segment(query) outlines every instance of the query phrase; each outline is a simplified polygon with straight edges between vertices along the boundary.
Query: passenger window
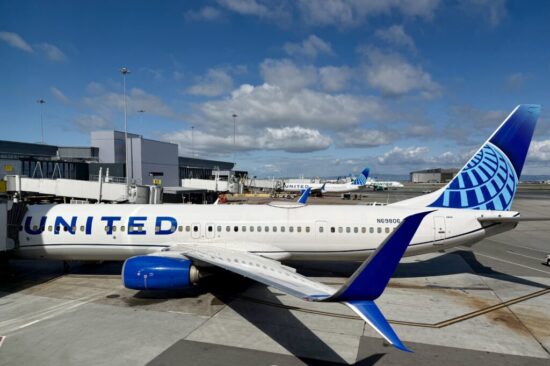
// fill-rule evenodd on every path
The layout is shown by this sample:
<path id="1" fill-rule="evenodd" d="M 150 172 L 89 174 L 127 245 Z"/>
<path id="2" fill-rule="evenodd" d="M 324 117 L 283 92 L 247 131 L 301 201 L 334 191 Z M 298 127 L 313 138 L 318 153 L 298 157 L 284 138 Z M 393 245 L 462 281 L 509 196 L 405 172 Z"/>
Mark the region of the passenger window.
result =
<path id="1" fill-rule="evenodd" d="M 254 226 L 250 226 L 249 230 L 250 232 L 254 232 Z"/>
<path id="2" fill-rule="evenodd" d="M 305 228 L 307 233 L 311 232 L 310 231 L 310 227 L 309 226 L 305 226 L 307 227 Z"/>
<path id="3" fill-rule="evenodd" d="M 38 227 L 36 226 L 38 225 L 34 225 L 33 228 L 34 231 L 36 231 Z"/>
<path id="4" fill-rule="evenodd" d="M 390 228 L 388 227 L 386 227 L 385 230 L 386 233 L 389 233 L 390 232 Z"/>
<path id="5" fill-rule="evenodd" d="M 179 232 L 183 232 L 183 226 L 179 226 L 178 229 Z M 122 231 L 122 228 L 121 229 Z"/>
<path id="6" fill-rule="evenodd" d="M 359 232 L 358 227 L 354 227 L 354 233 L 358 233 Z"/>
<path id="7" fill-rule="evenodd" d="M 158 233 L 160 231 L 160 227 L 158 226 L 155 227 L 155 232 Z"/>
<path id="8" fill-rule="evenodd" d="M 190 226 L 186 226 L 186 232 L 190 232 L 191 231 L 191 227 Z"/>
<path id="9" fill-rule="evenodd" d="M 238 226 L 234 226 L 234 232 L 238 232 Z"/>
<path id="10" fill-rule="evenodd" d="M 242 226 L 242 231 L 245 232 L 246 232 L 246 226 Z"/>
<path id="11" fill-rule="evenodd" d="M 123 232 L 125 231 L 125 226 L 121 226 L 120 231 Z"/>
<path id="12" fill-rule="evenodd" d="M 117 231 L 117 227 L 115 226 L 113 226 L 112 229 L 113 232 L 116 232 Z M 74 227 L 73 230 L 74 232 Z"/>
<path id="13" fill-rule="evenodd" d="M 336 232 L 336 228 L 335 227 L 331 227 L 330 231 L 331 229 L 331 233 L 335 233 Z"/>
<path id="14" fill-rule="evenodd" d="M 283 226 L 281 226 L 281 232 L 285 232 L 285 227 Z"/>
<path id="15" fill-rule="evenodd" d="M 52 228 L 51 224 L 49 227 L 48 225 L 48 231 L 50 231 L 51 232 L 53 228 Z"/>
<path id="16" fill-rule="evenodd" d="M 273 232 L 277 232 L 277 227 L 275 226 L 273 226 Z"/>
<path id="17" fill-rule="evenodd" d="M 80 226 L 80 231 L 83 232 L 85 231 L 85 226 L 81 225 L 83 226 Z"/>
<path id="18" fill-rule="evenodd" d="M 196 226 L 193 226 L 193 232 L 198 232 L 199 230 L 198 226 L 194 225 Z"/>
<path id="19" fill-rule="evenodd" d="M 300 226 L 297 227 L 297 232 L 300 233 L 302 231 L 302 227 Z"/>
<path id="20" fill-rule="evenodd" d="M 379 233 L 379 235 L 382 231 L 381 227 L 378 227 L 377 229 L 377 233 Z"/>
<path id="21" fill-rule="evenodd" d="M 351 232 L 351 228 L 350 227 L 346 227 L 346 233 L 350 233 Z"/>
<path id="22" fill-rule="evenodd" d="M 230 226 L 226 226 L 226 232 L 230 232 Z"/>
<path id="23" fill-rule="evenodd" d="M 289 232 L 294 232 L 294 230 L 293 226 L 290 226 L 289 228 Z"/>
<path id="24" fill-rule="evenodd" d="M 208 232 L 212 232 L 213 231 L 213 227 L 212 226 L 208 226 L 207 228 Z"/>
<path id="25" fill-rule="evenodd" d="M 222 231 L 222 226 L 217 226 L 217 231 L 220 232 Z"/>
<path id="26" fill-rule="evenodd" d="M 104 230 L 107 232 L 109 231 L 109 226 L 105 226 Z M 64 231 L 66 231 L 66 227 L 64 227 Z"/>
<path id="27" fill-rule="evenodd" d="M 361 230 L 362 233 L 366 233 L 366 227 L 362 227 Z"/>
<path id="28" fill-rule="evenodd" d="M 371 227 L 370 226 L 369 231 L 371 234 L 374 233 L 374 229 L 375 228 Z"/>
<path id="29" fill-rule="evenodd" d="M 320 226 L 319 228 L 319 232 L 322 233 L 323 233 L 324 229 L 323 226 Z"/>
<path id="30" fill-rule="evenodd" d="M 267 226 L 265 226 L 264 230 L 265 228 L 265 232 L 269 232 L 269 227 Z"/>
<path id="31" fill-rule="evenodd" d="M 343 227 L 338 227 L 338 231 L 339 233 L 343 233 Z"/>
<path id="32" fill-rule="evenodd" d="M 262 227 L 261 226 L 257 226 L 257 231 L 260 232 L 262 231 Z"/>

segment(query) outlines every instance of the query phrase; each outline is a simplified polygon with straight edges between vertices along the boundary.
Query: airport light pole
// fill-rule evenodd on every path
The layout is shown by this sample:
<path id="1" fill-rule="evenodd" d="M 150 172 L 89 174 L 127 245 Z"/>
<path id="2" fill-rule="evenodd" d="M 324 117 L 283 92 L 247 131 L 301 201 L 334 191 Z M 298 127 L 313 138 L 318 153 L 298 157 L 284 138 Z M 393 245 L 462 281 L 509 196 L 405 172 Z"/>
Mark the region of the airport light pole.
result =
<path id="1" fill-rule="evenodd" d="M 41 129 L 41 141 L 43 145 L 45 142 L 44 136 L 44 132 L 43 113 L 43 106 L 46 102 L 45 100 L 41 98 L 36 101 L 36 103 L 40 104 L 40 111 Z"/>
<path id="2" fill-rule="evenodd" d="M 125 139 L 125 155 L 126 175 L 127 199 L 129 199 L 130 189 L 130 168 L 128 160 L 128 140 L 127 117 L 127 113 L 126 90 L 126 75 L 130 73 L 130 69 L 123 67 L 119 70 L 123 77 L 123 93 L 124 113 L 124 117 Z"/>
<path id="3" fill-rule="evenodd" d="M 236 165 L 235 155 L 236 151 L 236 119 L 238 116 L 237 114 L 233 113 L 232 115 L 234 124 L 234 128 L 233 143 L 233 155 L 234 169 Z"/>
<path id="4" fill-rule="evenodd" d="M 193 158 L 195 157 L 194 146 L 194 126 L 191 126 L 191 154 Z"/>

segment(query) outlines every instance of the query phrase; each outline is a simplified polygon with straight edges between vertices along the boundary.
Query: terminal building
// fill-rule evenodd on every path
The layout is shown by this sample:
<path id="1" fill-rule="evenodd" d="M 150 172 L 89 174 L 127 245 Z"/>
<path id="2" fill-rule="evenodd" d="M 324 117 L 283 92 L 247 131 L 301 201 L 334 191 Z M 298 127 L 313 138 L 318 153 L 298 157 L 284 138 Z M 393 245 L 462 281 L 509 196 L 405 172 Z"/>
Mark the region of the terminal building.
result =
<path id="1" fill-rule="evenodd" d="M 413 183 L 447 183 L 453 179 L 460 170 L 455 168 L 446 169 L 440 168 L 430 169 L 426 170 L 414 171 L 410 173 L 410 181 Z"/>
<path id="2" fill-rule="evenodd" d="M 92 131 L 91 136 L 91 147 L 70 147 L 0 140 L 0 179 L 7 175 L 18 175 L 32 178 L 90 180 L 97 180 L 101 171 L 103 177 L 108 177 L 109 182 L 126 183 L 126 145 L 124 140 L 125 132 L 110 130 L 106 131 Z M 247 176 L 245 171 L 232 172 L 235 163 L 229 162 L 179 156 L 177 144 L 143 138 L 141 135 L 128 133 L 128 144 L 130 165 L 128 171 L 129 181 L 138 185 L 159 185 L 165 187 L 180 187 L 182 179 L 194 178 L 211 179 L 217 177 L 230 176 L 229 172 L 237 177 Z"/>

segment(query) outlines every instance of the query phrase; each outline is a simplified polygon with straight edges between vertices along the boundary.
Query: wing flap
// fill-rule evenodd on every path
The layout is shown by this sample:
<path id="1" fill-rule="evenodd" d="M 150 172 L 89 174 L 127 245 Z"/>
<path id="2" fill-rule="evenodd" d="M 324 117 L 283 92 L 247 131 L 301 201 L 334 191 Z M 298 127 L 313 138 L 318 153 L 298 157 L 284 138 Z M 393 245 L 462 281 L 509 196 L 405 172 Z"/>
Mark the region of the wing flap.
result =
<path id="1" fill-rule="evenodd" d="M 241 275 L 277 289 L 294 296 L 306 300 L 310 300 L 330 297 L 336 290 L 319 282 L 313 281 L 297 273 L 294 268 L 288 267 L 283 265 L 279 262 L 250 253 L 231 249 L 209 246 L 190 246 L 181 250 L 181 254 L 192 259 L 208 263 Z"/>

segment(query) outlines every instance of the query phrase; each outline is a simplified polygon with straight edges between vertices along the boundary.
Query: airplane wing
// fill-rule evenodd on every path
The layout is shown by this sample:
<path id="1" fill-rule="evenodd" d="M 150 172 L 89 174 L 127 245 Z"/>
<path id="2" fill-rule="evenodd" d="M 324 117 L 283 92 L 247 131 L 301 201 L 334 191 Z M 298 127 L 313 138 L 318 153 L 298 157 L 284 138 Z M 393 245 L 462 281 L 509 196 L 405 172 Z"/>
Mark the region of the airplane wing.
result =
<path id="1" fill-rule="evenodd" d="M 348 306 L 370 325 L 391 344 L 404 351 L 410 351 L 400 340 L 374 302 L 383 292 L 424 217 L 432 211 L 428 211 L 415 214 L 405 218 L 397 228 L 357 270 L 339 290 L 307 278 L 297 273 L 293 268 L 282 265 L 280 262 L 262 257 L 252 253 L 208 245 L 201 245 L 179 244 L 170 249 L 171 254 L 177 253 L 196 261 L 208 263 L 257 281 L 307 301 L 341 302 Z"/>
<path id="2" fill-rule="evenodd" d="M 320 295 L 328 297 L 337 291 L 333 288 L 319 283 L 297 273 L 295 269 L 281 264 L 280 262 L 251 253 L 232 249 L 209 246 L 189 246 L 185 245 L 183 249 L 179 244 L 176 250 L 186 257 L 213 265 L 241 275 L 277 289 L 299 298 L 306 299 Z"/>

